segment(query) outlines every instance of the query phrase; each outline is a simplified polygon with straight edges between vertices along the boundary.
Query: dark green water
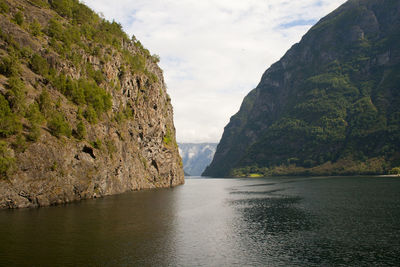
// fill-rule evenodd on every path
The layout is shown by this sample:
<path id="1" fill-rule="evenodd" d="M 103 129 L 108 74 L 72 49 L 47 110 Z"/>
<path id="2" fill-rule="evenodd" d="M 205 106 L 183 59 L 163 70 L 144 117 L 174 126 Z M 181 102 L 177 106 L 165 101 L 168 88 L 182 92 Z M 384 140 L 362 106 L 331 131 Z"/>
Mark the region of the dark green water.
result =
<path id="1" fill-rule="evenodd" d="M 135 192 L 63 206 L 26 210 L 0 211 L 0 266 L 400 266 L 400 178 L 361 177 L 337 178 L 280 178 L 258 179 L 187 179 L 185 185 L 172 189 Z"/>

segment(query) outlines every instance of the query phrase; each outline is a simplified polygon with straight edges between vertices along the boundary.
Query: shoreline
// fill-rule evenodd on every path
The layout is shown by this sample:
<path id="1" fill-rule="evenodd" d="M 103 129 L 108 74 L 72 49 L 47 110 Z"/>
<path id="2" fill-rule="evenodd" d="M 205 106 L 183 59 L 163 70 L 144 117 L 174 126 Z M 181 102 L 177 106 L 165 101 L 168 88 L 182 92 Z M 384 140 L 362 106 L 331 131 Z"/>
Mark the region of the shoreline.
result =
<path id="1" fill-rule="evenodd" d="M 323 177 L 365 177 L 367 178 L 371 177 L 390 178 L 400 178 L 399 174 L 374 175 L 360 174 L 356 174 L 354 175 L 281 175 L 261 176 L 235 176 L 223 177 L 203 176 L 193 176 L 193 177 L 209 179 L 236 179 L 240 178 L 245 179 L 250 179 L 271 178 L 276 178 L 283 177 L 294 178 L 299 177 L 297 178 L 312 177 L 316 177 L 314 178 Z"/>

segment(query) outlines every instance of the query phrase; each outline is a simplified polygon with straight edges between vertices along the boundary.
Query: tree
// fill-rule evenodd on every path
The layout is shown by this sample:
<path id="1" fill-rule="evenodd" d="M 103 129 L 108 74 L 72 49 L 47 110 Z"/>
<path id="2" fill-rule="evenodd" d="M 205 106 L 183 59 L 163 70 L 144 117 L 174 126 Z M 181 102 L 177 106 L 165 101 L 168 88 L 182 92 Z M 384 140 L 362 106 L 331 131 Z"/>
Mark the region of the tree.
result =
<path id="1" fill-rule="evenodd" d="M 3 141 L 0 141 L 0 179 L 6 179 L 12 172 L 15 168 L 15 158 L 12 157 L 10 151 L 7 146 L 7 143 Z"/>
<path id="2" fill-rule="evenodd" d="M 22 126 L 20 122 L 17 118 L 15 114 L 11 111 L 8 101 L 4 98 L 4 96 L 0 94 L 0 136 L 3 137 L 7 137 L 12 135 L 18 132 L 22 129 Z"/>
<path id="3" fill-rule="evenodd" d="M 47 125 L 50 130 L 51 134 L 52 134 L 57 137 L 59 137 L 63 135 L 69 137 L 71 136 L 72 132 L 70 127 L 64 116 L 61 113 L 57 112 L 52 115 L 52 116 L 50 120 L 48 121 Z"/>
<path id="4" fill-rule="evenodd" d="M 31 59 L 30 62 L 30 68 L 36 73 L 44 76 L 48 74 L 49 70 L 49 65 L 46 59 L 41 56 L 38 54 L 34 54 Z"/>
<path id="5" fill-rule="evenodd" d="M 24 16 L 21 11 L 18 11 L 14 16 L 14 20 L 17 24 L 21 26 L 23 24 L 24 20 Z"/>
<path id="6" fill-rule="evenodd" d="M 77 125 L 76 136 L 77 138 L 81 140 L 85 138 L 86 136 L 86 128 L 83 122 L 81 121 L 83 120 L 80 120 Z"/>

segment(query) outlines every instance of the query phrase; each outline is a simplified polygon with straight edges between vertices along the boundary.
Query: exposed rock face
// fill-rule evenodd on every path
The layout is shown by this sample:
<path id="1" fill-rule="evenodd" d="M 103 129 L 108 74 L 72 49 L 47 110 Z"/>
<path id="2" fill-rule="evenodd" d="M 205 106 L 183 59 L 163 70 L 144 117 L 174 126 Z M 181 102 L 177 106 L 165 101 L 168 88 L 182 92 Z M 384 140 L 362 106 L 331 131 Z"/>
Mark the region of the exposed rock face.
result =
<path id="1" fill-rule="evenodd" d="M 399 94 L 400 60 L 400 2 L 384 0 L 351 0 L 321 20 L 277 62 L 264 73 L 258 86 L 246 96 L 238 113 L 233 116 L 225 129 L 212 163 L 203 174 L 211 176 L 245 176 L 255 172 L 264 175 L 310 174 L 338 174 L 383 173 L 400 164 L 399 150 L 400 146 L 399 116 L 400 98 Z"/>
<path id="2" fill-rule="evenodd" d="M 44 206 L 109 195 L 140 189 L 175 186 L 184 183 L 184 177 L 182 165 L 175 139 L 175 132 L 171 102 L 166 90 L 162 71 L 142 47 L 129 40 L 122 39 L 116 48 L 110 45 L 97 45 L 95 41 L 91 41 L 82 37 L 85 47 L 99 47 L 96 53 L 74 46 L 72 50 L 79 54 L 81 59 L 80 64 L 75 64 L 56 53 L 49 46 L 50 38 L 44 34 L 34 37 L 25 27 L 15 24 L 11 18 L 22 6 L 24 13 L 25 25 L 35 20 L 39 21 L 45 31 L 50 19 L 56 17 L 65 26 L 71 21 L 61 17 L 48 7 L 37 5 L 29 1 L 6 1 L 10 8 L 10 14 L 0 14 L 0 27 L 3 32 L 12 37 L 22 47 L 29 47 L 33 53 L 40 53 L 55 71 L 73 79 L 87 78 L 82 66 L 91 66 L 94 71 L 101 71 L 105 78 L 97 84 L 111 95 L 112 108 L 100 115 L 97 123 L 90 123 L 79 114 L 82 107 L 76 105 L 44 76 L 33 72 L 29 67 L 29 60 L 20 59 L 21 65 L 20 77 L 27 88 L 25 94 L 27 104 L 37 101 L 41 92 L 46 88 L 52 100 L 59 102 L 51 106 L 58 112 L 62 112 L 74 133 L 79 120 L 83 122 L 87 133 L 84 139 L 63 136 L 55 137 L 44 122 L 40 126 L 41 135 L 36 142 L 28 142 L 23 151 L 9 149 L 15 160 L 15 170 L 7 177 L 0 178 L 0 208 L 16 208 Z M 127 53 L 145 58 L 144 71 L 133 71 L 124 58 Z M 0 55 L 6 56 L 9 43 L 0 39 Z M 7 78 L 0 74 L 0 92 L 7 92 Z M 28 122 L 22 117 L 23 133 L 30 127 Z M 7 136 L 4 140 L 10 144 L 15 140 L 15 136 Z M 122 115 L 128 110 L 129 116 Z M 118 115 L 126 117 L 117 119 Z"/>
<path id="3" fill-rule="evenodd" d="M 213 158 L 216 149 L 217 143 L 178 143 L 179 151 L 182 158 L 183 165 L 186 175 L 191 176 L 200 176 L 205 169 L 210 163 Z"/>

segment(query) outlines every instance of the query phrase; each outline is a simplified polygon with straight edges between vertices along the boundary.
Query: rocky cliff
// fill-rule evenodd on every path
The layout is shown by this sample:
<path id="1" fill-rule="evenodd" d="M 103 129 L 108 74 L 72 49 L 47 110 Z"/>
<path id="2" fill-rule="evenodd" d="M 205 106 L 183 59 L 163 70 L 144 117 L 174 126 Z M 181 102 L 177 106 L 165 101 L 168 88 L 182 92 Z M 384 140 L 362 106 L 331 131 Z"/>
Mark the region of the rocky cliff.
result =
<path id="1" fill-rule="evenodd" d="M 203 175 L 218 176 L 250 176 L 308 174 L 320 175 L 345 174 L 378 174 L 387 173 L 393 168 L 400 165 L 400 31 L 400 1 L 382 0 L 350 0 L 320 21 L 276 63 L 264 73 L 258 86 L 246 96 L 238 113 L 232 117 L 225 129 L 212 163 Z"/>
<path id="2" fill-rule="evenodd" d="M 216 149 L 217 143 L 179 143 L 178 145 L 180 154 L 182 158 L 183 166 L 185 172 L 187 176 L 200 176 L 205 169 L 210 163 L 213 158 Z"/>
<path id="3" fill-rule="evenodd" d="M 106 21 L 77 0 L 48 1 L 42 0 L 0 0 L 0 204 L 0 208 L 14 208 L 44 206 L 120 193 L 131 190 L 174 186 L 184 183 L 182 164 L 176 143 L 172 108 L 161 70 L 158 66 L 158 56 L 152 55 L 134 38 L 128 38 L 118 23 Z"/>

